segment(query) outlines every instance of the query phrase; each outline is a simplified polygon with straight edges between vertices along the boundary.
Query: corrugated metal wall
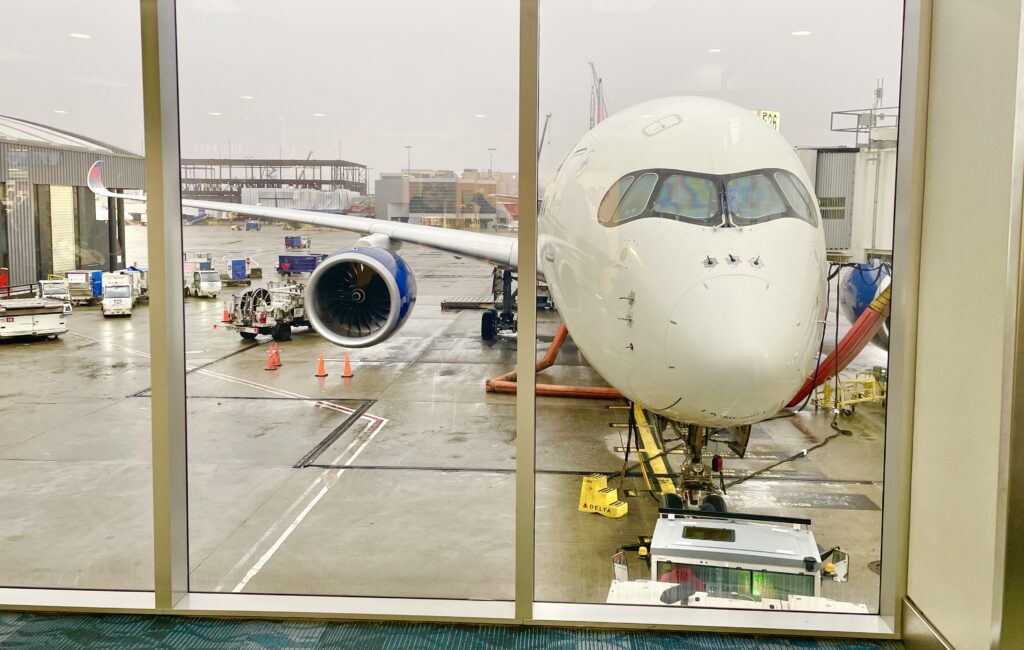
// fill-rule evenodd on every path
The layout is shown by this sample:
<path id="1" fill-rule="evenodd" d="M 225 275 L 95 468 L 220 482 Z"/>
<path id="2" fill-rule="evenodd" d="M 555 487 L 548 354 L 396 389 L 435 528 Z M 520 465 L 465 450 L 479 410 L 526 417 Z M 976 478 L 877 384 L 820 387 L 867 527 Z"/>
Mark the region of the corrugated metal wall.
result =
<path id="1" fill-rule="evenodd" d="M 815 180 L 815 188 L 819 203 L 825 233 L 826 247 L 830 249 L 847 249 L 851 246 L 852 228 L 852 213 L 854 189 L 856 150 L 848 152 L 829 152 L 823 151 L 818 153 Z"/>
<path id="2" fill-rule="evenodd" d="M 6 183 L 7 190 L 5 199 L 8 203 L 7 227 L 12 284 L 32 283 L 40 277 L 37 265 L 38 247 L 34 208 L 35 185 L 72 186 L 86 186 L 88 169 L 95 161 L 102 160 L 104 181 L 108 187 L 120 189 L 142 189 L 144 185 L 144 160 L 140 157 L 117 154 L 99 154 L 91 151 L 61 149 L 0 142 L 0 183 Z M 73 232 L 69 244 L 76 245 Z"/>
<path id="3" fill-rule="evenodd" d="M 7 178 L 6 183 L 7 216 L 8 224 L 7 231 L 10 261 L 10 281 L 12 285 L 31 283 L 36 280 L 36 232 L 34 220 L 34 194 L 32 184 L 24 179 Z"/>
<path id="4" fill-rule="evenodd" d="M 104 182 L 108 187 L 126 189 L 142 189 L 144 182 L 144 167 L 142 158 L 123 155 L 99 154 L 87 151 L 65 150 L 0 142 L 0 182 L 4 182 L 11 173 L 27 172 L 27 178 L 34 184 L 85 186 L 88 169 L 96 160 L 102 160 L 104 164 L 103 172 Z"/>

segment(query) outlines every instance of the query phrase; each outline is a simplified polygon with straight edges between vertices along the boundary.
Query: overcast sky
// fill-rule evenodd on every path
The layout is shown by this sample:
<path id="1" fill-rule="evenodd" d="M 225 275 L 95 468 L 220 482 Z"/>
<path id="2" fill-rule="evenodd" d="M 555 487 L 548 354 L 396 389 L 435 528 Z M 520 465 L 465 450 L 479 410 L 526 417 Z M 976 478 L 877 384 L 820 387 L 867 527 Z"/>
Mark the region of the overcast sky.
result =
<path id="1" fill-rule="evenodd" d="M 518 4 L 510 0 L 293 0 L 178 0 L 182 157 L 227 157 L 253 157 L 344 158 L 371 166 L 371 175 L 405 169 L 409 144 L 413 168 L 487 168 L 492 147 L 496 170 L 516 169 L 518 66 Z M 831 111 L 870 107 L 876 80 L 884 79 L 886 105 L 898 103 L 902 3 L 891 0 L 541 0 L 541 114 L 552 113 L 541 164 L 542 177 L 549 174 L 588 127 L 590 60 L 596 64 L 612 112 L 646 99 L 685 93 L 722 98 L 746 107 L 781 111 L 783 135 L 794 145 L 852 144 L 851 135 L 829 132 Z M 4 0 L 0 27 L 1 113 L 63 128 L 134 151 L 144 146 L 137 0 Z"/>

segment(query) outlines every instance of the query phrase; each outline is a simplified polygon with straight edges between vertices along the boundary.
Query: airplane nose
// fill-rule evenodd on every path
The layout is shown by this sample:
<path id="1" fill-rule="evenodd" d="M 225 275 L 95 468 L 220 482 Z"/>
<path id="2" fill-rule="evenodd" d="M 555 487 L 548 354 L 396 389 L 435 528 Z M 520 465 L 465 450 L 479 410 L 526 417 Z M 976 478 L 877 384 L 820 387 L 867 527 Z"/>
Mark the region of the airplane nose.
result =
<path id="1" fill-rule="evenodd" d="M 792 396 L 805 378 L 803 364 L 809 323 L 802 323 L 793 300 L 778 287 L 762 279 L 750 276 L 728 275 L 708 279 L 687 290 L 676 304 L 667 327 L 666 346 L 667 360 L 680 384 L 680 408 L 686 409 L 688 404 L 700 405 L 700 415 L 721 417 L 723 425 L 741 420 L 752 421 L 770 415 Z"/>

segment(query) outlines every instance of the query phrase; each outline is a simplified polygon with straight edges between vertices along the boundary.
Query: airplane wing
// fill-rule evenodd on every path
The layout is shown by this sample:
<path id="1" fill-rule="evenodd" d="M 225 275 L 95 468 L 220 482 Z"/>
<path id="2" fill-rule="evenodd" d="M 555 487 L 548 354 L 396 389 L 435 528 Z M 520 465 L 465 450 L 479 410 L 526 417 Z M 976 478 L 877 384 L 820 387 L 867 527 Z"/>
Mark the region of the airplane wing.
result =
<path id="1" fill-rule="evenodd" d="M 516 239 L 492 234 L 465 231 L 415 224 L 387 221 L 348 215 L 338 215 L 306 210 L 246 205 L 213 201 L 182 199 L 181 206 L 236 213 L 327 227 L 368 235 L 382 235 L 395 242 L 418 244 L 457 255 L 490 263 L 506 268 L 517 269 L 518 255 Z M 96 195 L 145 202 L 146 196 L 114 193 L 106 188 L 102 180 L 102 161 L 96 161 L 88 172 L 88 186 Z"/>

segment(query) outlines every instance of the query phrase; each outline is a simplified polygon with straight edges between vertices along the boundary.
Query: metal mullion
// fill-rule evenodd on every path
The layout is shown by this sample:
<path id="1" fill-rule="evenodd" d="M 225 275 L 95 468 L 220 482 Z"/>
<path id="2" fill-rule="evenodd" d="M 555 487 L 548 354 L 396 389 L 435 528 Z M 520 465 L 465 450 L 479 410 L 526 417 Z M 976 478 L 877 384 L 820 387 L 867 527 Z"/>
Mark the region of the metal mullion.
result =
<path id="1" fill-rule="evenodd" d="M 517 351 L 516 446 L 515 588 L 515 612 L 518 623 L 532 619 L 533 609 L 535 561 L 535 523 L 536 479 L 535 464 L 536 398 L 535 394 L 536 334 L 537 220 L 538 179 L 537 174 L 538 106 L 538 0 L 520 0 L 519 93 L 518 232 L 518 328 Z"/>
<path id="2" fill-rule="evenodd" d="M 155 605 L 157 609 L 172 609 L 188 593 L 188 567 L 184 347 L 184 319 L 181 289 L 182 236 L 180 222 L 180 166 L 176 43 L 175 0 L 140 0 L 145 146 L 145 188 L 147 193 L 151 375 L 151 418 L 153 494 L 153 546 Z"/>
<path id="3" fill-rule="evenodd" d="M 1020 552 L 1024 539 L 1024 460 L 1024 398 L 1021 393 L 1024 382 L 1024 289 L 1024 195 L 1024 132 L 1021 128 L 1020 107 L 1024 106 L 1024 40 L 1018 39 L 1015 101 L 1018 112 L 1012 139 L 1013 153 L 1011 166 L 1008 263 L 1005 292 L 1006 308 L 1004 319 L 1004 355 L 1002 409 L 1000 431 L 994 574 L 991 648 L 1021 647 L 1024 640 L 1024 621 L 1019 615 L 1024 605 L 1024 560 Z M 1024 35 L 1024 12 L 1020 12 L 1016 26 L 1018 36 Z"/>
<path id="4" fill-rule="evenodd" d="M 902 603 L 907 587 L 911 476 L 916 382 L 918 309 L 923 211 L 925 144 L 927 122 L 931 21 L 931 0 L 907 0 L 904 10 L 899 122 L 893 248 L 893 285 L 889 369 L 889 393 L 886 407 L 881 546 L 882 570 L 880 576 L 879 615 L 892 620 L 894 629 L 901 629 Z"/>

